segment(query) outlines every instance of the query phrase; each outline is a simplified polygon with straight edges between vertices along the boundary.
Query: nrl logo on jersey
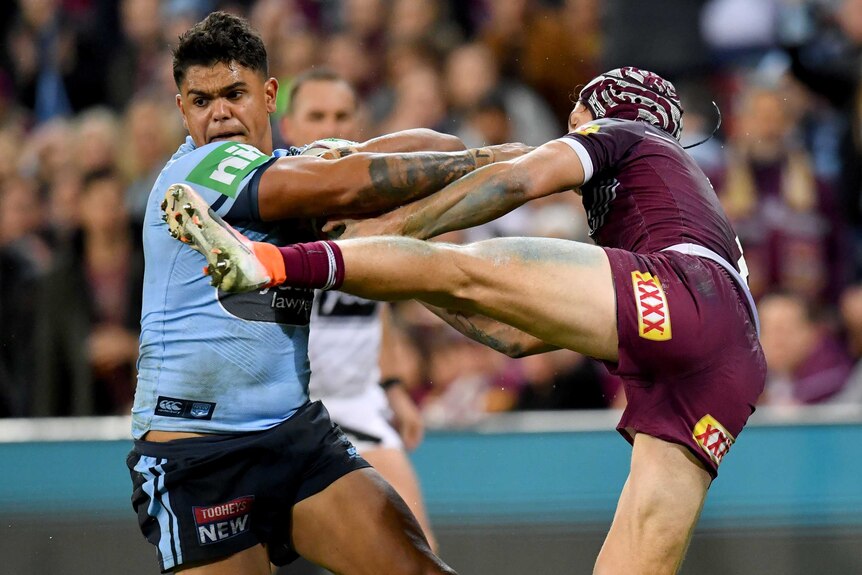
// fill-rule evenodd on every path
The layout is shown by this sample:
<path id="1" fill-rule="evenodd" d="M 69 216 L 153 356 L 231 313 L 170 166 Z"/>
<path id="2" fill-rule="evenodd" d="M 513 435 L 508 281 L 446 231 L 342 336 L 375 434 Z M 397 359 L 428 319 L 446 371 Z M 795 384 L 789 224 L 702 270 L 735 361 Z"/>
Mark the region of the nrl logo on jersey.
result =
<path id="1" fill-rule="evenodd" d="M 213 148 L 195 167 L 187 177 L 188 181 L 214 190 L 224 195 L 232 198 L 236 197 L 240 184 L 246 176 L 259 166 L 267 162 L 270 158 L 252 146 L 233 142 L 224 142 Z"/>

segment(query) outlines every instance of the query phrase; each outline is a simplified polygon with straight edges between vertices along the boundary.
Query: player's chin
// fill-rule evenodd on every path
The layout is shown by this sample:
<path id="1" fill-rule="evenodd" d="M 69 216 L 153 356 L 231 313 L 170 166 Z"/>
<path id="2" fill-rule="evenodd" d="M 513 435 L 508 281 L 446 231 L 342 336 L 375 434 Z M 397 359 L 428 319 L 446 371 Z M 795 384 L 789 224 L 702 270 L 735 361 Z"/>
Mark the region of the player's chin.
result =
<path id="1" fill-rule="evenodd" d="M 207 143 L 221 142 L 230 141 L 240 143 L 247 143 L 247 138 L 245 134 L 225 134 L 221 135 L 217 135 L 208 139 Z"/>

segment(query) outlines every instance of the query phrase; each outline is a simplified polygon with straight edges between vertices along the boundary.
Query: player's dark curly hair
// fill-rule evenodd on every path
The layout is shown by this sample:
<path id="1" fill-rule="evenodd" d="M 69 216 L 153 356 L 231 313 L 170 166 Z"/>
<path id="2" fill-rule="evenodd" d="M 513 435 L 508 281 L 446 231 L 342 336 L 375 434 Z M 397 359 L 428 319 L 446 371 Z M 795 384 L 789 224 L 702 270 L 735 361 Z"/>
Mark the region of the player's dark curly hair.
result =
<path id="1" fill-rule="evenodd" d="M 264 76 L 268 76 L 268 66 L 266 49 L 260 36 L 244 18 L 218 11 L 210 14 L 180 36 L 178 45 L 173 51 L 173 75 L 178 88 L 182 82 L 189 67 L 196 66 L 212 66 L 216 64 L 234 62 L 244 67 L 260 73 Z"/>

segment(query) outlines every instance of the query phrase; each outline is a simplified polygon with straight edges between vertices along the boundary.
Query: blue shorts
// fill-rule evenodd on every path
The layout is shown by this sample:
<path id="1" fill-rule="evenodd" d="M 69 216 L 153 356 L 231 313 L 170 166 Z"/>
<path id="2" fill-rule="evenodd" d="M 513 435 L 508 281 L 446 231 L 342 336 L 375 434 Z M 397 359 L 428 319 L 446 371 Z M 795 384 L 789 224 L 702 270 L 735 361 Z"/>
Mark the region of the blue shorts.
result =
<path id="1" fill-rule="evenodd" d="M 127 460 L 134 488 L 132 499 L 143 535 L 157 547 L 162 572 L 216 561 L 259 544 L 266 545 L 272 562 L 277 565 L 287 564 L 298 556 L 291 546 L 291 512 L 294 504 L 321 491 L 345 474 L 368 466 L 338 427 L 331 422 L 324 406 L 319 401 L 302 406 L 289 420 L 269 430 L 235 435 L 217 435 L 162 442 L 137 441 Z"/>

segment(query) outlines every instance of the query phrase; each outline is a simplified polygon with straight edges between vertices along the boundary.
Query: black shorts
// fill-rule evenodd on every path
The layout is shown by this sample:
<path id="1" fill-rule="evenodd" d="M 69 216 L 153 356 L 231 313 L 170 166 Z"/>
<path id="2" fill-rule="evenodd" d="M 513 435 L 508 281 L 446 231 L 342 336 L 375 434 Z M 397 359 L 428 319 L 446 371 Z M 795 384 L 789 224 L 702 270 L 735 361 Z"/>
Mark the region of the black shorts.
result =
<path id="1" fill-rule="evenodd" d="M 132 501 L 143 534 L 157 549 L 162 572 L 218 560 L 258 544 L 266 544 L 272 563 L 283 565 L 298 557 L 290 544 L 291 511 L 294 504 L 320 491 L 349 472 L 369 466 L 337 426 L 332 423 L 324 406 L 319 401 L 302 406 L 290 419 L 275 427 L 261 432 L 200 437 L 164 442 L 136 441 L 127 459 L 134 488 Z"/>

